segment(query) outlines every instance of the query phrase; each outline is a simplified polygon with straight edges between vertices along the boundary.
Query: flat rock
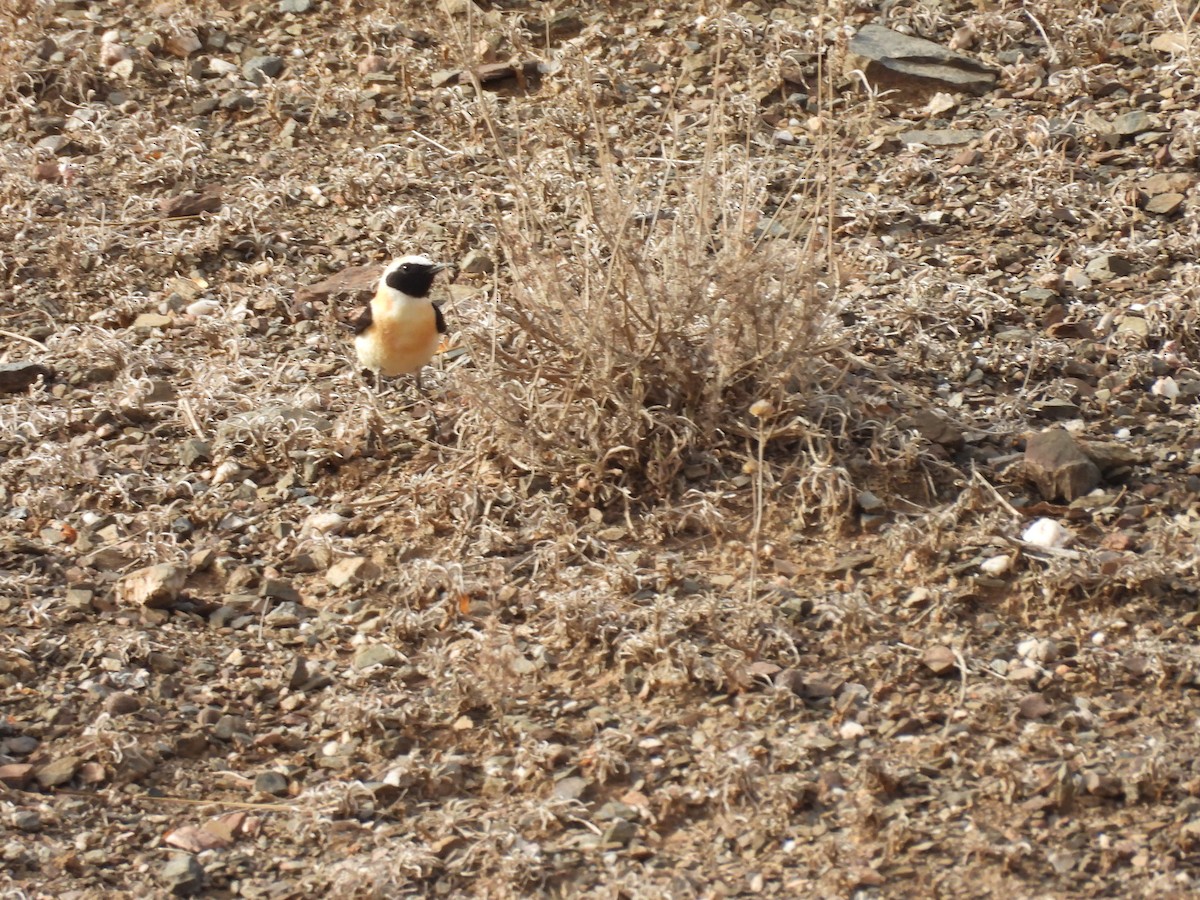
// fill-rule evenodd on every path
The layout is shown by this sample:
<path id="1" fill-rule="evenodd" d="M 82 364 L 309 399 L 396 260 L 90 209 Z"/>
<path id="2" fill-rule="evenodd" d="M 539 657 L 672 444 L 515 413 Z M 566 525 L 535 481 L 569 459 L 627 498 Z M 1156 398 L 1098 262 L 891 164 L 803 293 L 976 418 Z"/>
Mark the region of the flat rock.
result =
<path id="1" fill-rule="evenodd" d="M 359 648 L 355 653 L 352 662 L 353 669 L 361 671 L 377 666 L 399 666 L 403 661 L 402 655 L 392 647 L 382 644 L 370 644 Z"/>
<path id="2" fill-rule="evenodd" d="M 951 449 L 960 449 L 964 443 L 964 434 L 962 430 L 935 411 L 926 409 L 914 413 L 910 418 L 911 426 L 932 443 L 938 444 Z"/>
<path id="3" fill-rule="evenodd" d="M 1150 115 L 1142 110 L 1133 110 L 1115 118 L 1111 124 L 1113 133 L 1122 136 L 1132 136 L 1150 130 L 1155 127 L 1154 121 Z"/>
<path id="4" fill-rule="evenodd" d="M 118 587 L 119 596 L 127 604 L 156 609 L 168 608 L 176 601 L 187 579 L 189 573 L 187 567 L 171 564 L 160 564 L 137 570 L 123 577 Z"/>
<path id="5" fill-rule="evenodd" d="M 1146 211 L 1158 215 L 1168 216 L 1176 213 L 1182 208 L 1187 198 L 1182 194 L 1174 192 L 1166 192 L 1152 197 L 1145 205 Z"/>
<path id="6" fill-rule="evenodd" d="M 491 257 L 483 251 L 472 248 L 464 257 L 459 266 L 460 271 L 465 274 L 491 274 L 495 268 L 495 264 Z"/>
<path id="7" fill-rule="evenodd" d="M 1099 484 L 1101 477 L 1100 469 L 1083 450 L 1070 433 L 1060 428 L 1053 428 L 1028 437 L 1024 459 L 1025 472 L 1047 501 L 1062 499 L 1069 502 L 1088 493 Z"/>
<path id="8" fill-rule="evenodd" d="M 919 144 L 934 147 L 958 146 L 968 144 L 982 137 L 984 132 L 974 129 L 937 129 L 933 130 L 911 130 L 902 132 L 897 136 L 903 144 Z"/>
<path id="9" fill-rule="evenodd" d="M 169 315 L 165 315 L 157 313 L 141 313 L 135 319 L 131 326 L 135 330 L 150 330 L 169 327 L 172 323 L 174 319 Z"/>
<path id="10" fill-rule="evenodd" d="M 944 645 L 930 646 L 922 655 L 922 664 L 936 675 L 944 675 L 953 672 L 957 666 L 957 660 L 952 650 Z"/>
<path id="11" fill-rule="evenodd" d="M 382 268 L 378 263 L 358 266 L 347 267 L 316 283 L 298 288 L 295 293 L 295 300 L 299 303 L 331 295 L 356 294 L 370 292 L 381 278 Z"/>
<path id="12" fill-rule="evenodd" d="M 334 588 L 341 588 L 350 585 L 359 584 L 378 577 L 381 573 L 380 567 L 366 557 L 356 556 L 340 560 L 329 568 L 326 574 L 326 579 Z"/>
<path id="13" fill-rule="evenodd" d="M 216 212 L 220 210 L 223 204 L 222 195 L 220 189 L 214 186 L 209 186 L 199 191 L 186 191 L 172 197 L 164 198 L 159 204 L 159 210 L 164 217 L 170 218 L 195 216 L 207 212 Z"/>
<path id="14" fill-rule="evenodd" d="M 52 376 L 52 371 L 44 365 L 27 361 L 0 364 L 0 393 L 17 393 L 25 391 L 40 378 L 49 381 Z"/>
<path id="15" fill-rule="evenodd" d="M 1128 468 L 1142 461 L 1143 457 L 1136 449 L 1125 444 L 1108 441 L 1078 441 L 1079 446 L 1086 454 L 1099 468 L 1104 476 L 1116 471 Z"/>
<path id="16" fill-rule="evenodd" d="M 81 758 L 74 756 L 65 756 L 54 760 L 39 768 L 35 776 L 40 786 L 44 788 L 49 788 L 59 786 L 71 780 L 79 769 L 82 763 Z"/>
<path id="17" fill-rule="evenodd" d="M 1172 31 L 1160 33 L 1151 40 L 1150 46 L 1154 51 L 1166 54 L 1186 54 L 1189 50 L 1189 44 L 1187 32 Z"/>
<path id="18" fill-rule="evenodd" d="M 995 86 L 997 75 L 993 69 L 971 58 L 924 39 L 907 36 L 878 25 L 865 25 L 850 40 L 846 64 L 847 70 L 861 70 L 875 88 L 885 90 L 913 90 L 922 91 L 945 90 L 984 94 Z"/>

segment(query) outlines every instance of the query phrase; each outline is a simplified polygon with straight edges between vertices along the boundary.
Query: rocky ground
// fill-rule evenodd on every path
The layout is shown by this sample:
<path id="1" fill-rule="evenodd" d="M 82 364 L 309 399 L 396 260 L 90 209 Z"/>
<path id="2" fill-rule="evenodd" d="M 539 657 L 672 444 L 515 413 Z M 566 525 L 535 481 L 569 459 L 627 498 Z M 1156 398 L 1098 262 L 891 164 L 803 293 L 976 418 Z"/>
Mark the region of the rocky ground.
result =
<path id="1" fill-rule="evenodd" d="M 1197 58 L 1186 5 L 1005 3 L 782 4 L 276 0 L 112 4 L 82 0 L 4 0 L 0 116 L 0 685 L 0 882 L 11 897 L 267 897 L 1190 896 L 1200 887 L 1197 549 L 1200 485 L 1197 352 Z M 344 320 L 388 258 L 415 249 L 460 265 L 437 289 L 453 335 L 418 393 L 404 379 L 377 395 L 353 368 Z M 851 36 L 868 24 L 927 39 L 965 56 L 888 75 Z"/>

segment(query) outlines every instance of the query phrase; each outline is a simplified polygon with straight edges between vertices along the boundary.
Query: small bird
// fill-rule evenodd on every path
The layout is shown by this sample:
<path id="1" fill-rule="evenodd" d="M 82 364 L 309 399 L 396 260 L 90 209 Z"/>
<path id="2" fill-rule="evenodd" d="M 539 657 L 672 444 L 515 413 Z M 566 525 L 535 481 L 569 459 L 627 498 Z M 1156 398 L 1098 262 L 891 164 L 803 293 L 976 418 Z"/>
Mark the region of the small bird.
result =
<path id="1" fill-rule="evenodd" d="M 436 274 L 448 267 L 420 255 L 408 255 L 394 260 L 388 265 L 379 281 L 374 298 L 351 325 L 355 333 L 355 349 L 360 364 L 375 377 L 414 374 L 421 388 L 420 371 L 435 354 L 447 329 L 442 312 L 428 297 Z"/>

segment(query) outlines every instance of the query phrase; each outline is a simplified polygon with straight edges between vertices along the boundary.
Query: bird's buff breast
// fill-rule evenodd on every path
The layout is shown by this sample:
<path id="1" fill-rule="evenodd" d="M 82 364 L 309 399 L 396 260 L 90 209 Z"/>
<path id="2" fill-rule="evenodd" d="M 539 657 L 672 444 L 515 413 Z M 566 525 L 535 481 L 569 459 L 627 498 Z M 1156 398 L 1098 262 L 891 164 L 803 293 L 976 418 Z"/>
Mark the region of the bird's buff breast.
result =
<path id="1" fill-rule="evenodd" d="M 356 338 L 356 349 L 362 365 L 385 376 L 415 373 L 431 359 L 438 347 L 440 337 L 437 331 L 435 314 L 431 304 L 423 303 L 416 307 L 389 308 L 382 311 L 375 305 L 373 311 L 373 324 L 366 332 Z"/>

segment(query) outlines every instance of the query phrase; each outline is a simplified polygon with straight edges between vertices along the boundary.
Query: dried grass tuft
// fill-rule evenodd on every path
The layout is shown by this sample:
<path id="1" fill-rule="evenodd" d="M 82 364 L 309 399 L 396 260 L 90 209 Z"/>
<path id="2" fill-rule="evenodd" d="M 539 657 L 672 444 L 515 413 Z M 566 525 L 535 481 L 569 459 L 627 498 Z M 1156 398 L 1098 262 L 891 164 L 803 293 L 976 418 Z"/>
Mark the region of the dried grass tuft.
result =
<path id="1" fill-rule="evenodd" d="M 561 165 L 547 166 L 542 159 L 510 158 L 516 184 L 513 207 L 501 212 L 498 239 L 512 277 L 513 291 L 496 302 L 499 323 L 514 326 L 474 353 L 480 368 L 464 377 L 480 411 L 463 422 L 474 433 L 498 435 L 500 448 L 517 465 L 602 496 L 614 490 L 647 501 L 681 494 L 683 468 L 756 432 L 748 409 L 756 400 L 768 399 L 784 410 L 802 406 L 831 345 L 832 292 L 818 289 L 819 269 L 805 234 L 764 241 L 767 178 L 736 145 L 717 145 L 715 123 L 705 158 L 635 161 L 619 168 L 602 145 L 596 169 L 564 181 Z"/>

